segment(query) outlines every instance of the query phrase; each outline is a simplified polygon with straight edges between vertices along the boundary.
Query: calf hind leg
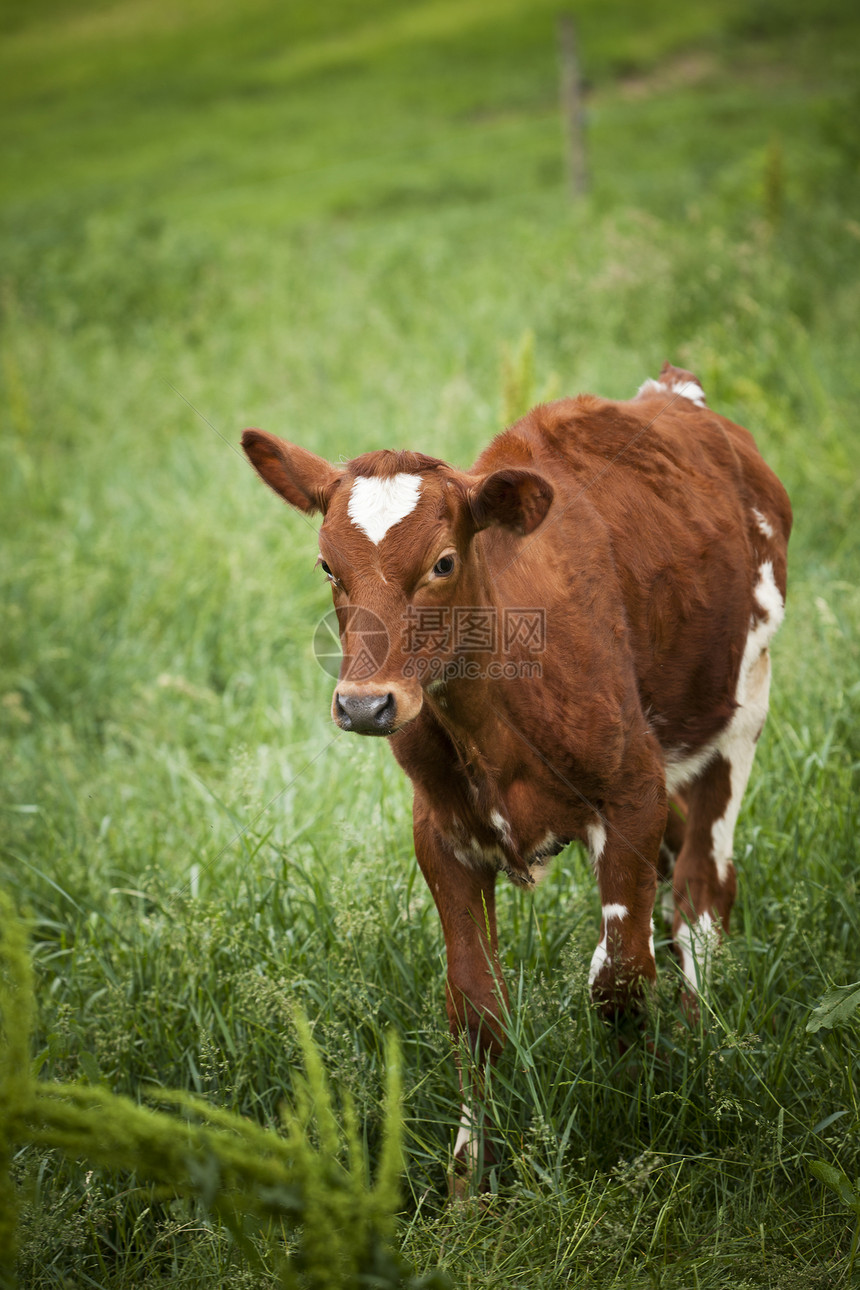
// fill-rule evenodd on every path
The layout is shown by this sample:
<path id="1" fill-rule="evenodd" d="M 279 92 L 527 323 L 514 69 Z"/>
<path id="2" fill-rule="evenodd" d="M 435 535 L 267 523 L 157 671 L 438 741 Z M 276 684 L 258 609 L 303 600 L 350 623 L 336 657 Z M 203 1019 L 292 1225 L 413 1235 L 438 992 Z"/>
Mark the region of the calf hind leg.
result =
<path id="1" fill-rule="evenodd" d="M 736 875 L 732 858 L 734 830 L 743 793 L 747 784 L 752 758 L 751 751 L 748 756 L 732 760 L 719 752 L 687 790 L 688 811 L 684 840 L 674 868 L 673 881 L 674 912 L 673 927 L 674 947 L 691 987 L 697 992 L 703 983 L 709 952 L 722 933 L 727 933 L 736 893 Z"/>
<path id="2" fill-rule="evenodd" d="M 771 665 L 766 647 L 748 660 L 746 651 L 738 693 L 738 709 L 718 742 L 716 754 L 685 790 L 688 808 L 683 844 L 675 866 L 673 886 L 674 904 L 673 941 L 684 971 L 694 991 L 700 987 L 709 947 L 728 927 L 736 892 L 736 877 L 732 859 L 734 831 L 752 765 L 755 749 L 767 713 Z"/>
<path id="3" fill-rule="evenodd" d="M 685 973 L 694 989 L 698 988 L 700 976 L 696 948 L 704 958 L 709 943 L 727 929 L 737 886 L 732 860 L 734 831 L 755 751 L 768 711 L 771 668 L 768 643 L 782 620 L 784 591 L 775 584 L 772 562 L 766 561 L 759 570 L 759 581 L 755 589 L 754 609 L 739 671 L 735 713 L 715 744 L 714 755 L 687 789 L 689 807 L 684 842 L 675 868 L 674 883 L 675 915 L 672 936 Z"/>

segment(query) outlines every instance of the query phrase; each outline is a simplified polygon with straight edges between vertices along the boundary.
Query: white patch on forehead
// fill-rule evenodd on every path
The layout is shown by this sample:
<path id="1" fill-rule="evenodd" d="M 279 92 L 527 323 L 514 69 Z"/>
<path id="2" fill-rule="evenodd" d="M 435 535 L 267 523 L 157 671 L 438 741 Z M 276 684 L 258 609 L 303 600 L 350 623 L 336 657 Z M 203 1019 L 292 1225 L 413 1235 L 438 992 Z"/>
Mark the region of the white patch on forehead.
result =
<path id="1" fill-rule="evenodd" d="M 391 528 L 412 512 L 417 504 L 422 484 L 421 476 L 406 473 L 401 473 L 388 477 L 359 477 L 352 484 L 348 506 L 348 514 L 353 523 L 362 530 L 371 541 L 377 544 L 383 539 Z"/>

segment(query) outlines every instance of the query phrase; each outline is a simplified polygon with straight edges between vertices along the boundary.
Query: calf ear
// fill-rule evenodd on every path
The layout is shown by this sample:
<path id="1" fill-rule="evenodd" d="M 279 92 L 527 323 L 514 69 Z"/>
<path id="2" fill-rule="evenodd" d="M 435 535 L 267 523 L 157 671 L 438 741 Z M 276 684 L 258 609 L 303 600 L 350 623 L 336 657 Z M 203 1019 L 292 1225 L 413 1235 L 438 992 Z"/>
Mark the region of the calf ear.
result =
<path id="1" fill-rule="evenodd" d="M 343 472 L 322 458 L 300 447 L 288 443 L 267 432 L 255 429 L 246 429 L 242 436 L 242 446 L 251 463 L 264 481 L 278 494 L 293 506 L 306 513 L 326 512 Z"/>
<path id="2" fill-rule="evenodd" d="M 554 494 L 552 486 L 540 475 L 530 470 L 512 468 L 500 470 L 486 476 L 469 490 L 469 504 L 477 529 L 483 529 L 495 524 L 511 529 L 520 535 L 528 535 L 543 521 L 551 505 Z"/>

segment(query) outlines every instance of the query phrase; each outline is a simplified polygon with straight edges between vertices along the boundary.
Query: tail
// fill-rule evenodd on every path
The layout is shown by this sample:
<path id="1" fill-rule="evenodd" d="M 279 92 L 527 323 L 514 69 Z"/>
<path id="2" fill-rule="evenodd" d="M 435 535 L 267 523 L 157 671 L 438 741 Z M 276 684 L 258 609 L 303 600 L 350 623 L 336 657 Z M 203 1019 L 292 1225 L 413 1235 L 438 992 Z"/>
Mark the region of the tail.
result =
<path id="1" fill-rule="evenodd" d="M 658 380 L 648 378 L 637 391 L 637 398 L 646 397 L 657 393 L 665 397 L 674 395 L 688 400 L 699 407 L 706 407 L 706 401 L 703 389 L 697 377 L 688 371 L 676 367 L 664 361 Z"/>

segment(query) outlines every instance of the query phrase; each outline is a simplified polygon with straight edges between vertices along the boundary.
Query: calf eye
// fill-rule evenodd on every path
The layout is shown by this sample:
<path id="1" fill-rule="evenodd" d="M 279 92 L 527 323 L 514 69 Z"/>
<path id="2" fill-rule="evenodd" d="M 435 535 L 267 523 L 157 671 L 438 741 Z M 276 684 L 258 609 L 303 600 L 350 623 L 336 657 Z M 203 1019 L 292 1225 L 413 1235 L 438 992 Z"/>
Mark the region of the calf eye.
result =
<path id="1" fill-rule="evenodd" d="M 328 579 L 333 585 L 338 586 L 340 585 L 338 579 L 332 572 L 328 564 L 324 560 L 320 559 L 319 564 Z"/>
<path id="2" fill-rule="evenodd" d="M 449 554 L 443 556 L 438 560 L 433 569 L 434 576 L 439 577 L 447 577 L 453 572 L 455 565 L 455 559 L 453 555 Z"/>

